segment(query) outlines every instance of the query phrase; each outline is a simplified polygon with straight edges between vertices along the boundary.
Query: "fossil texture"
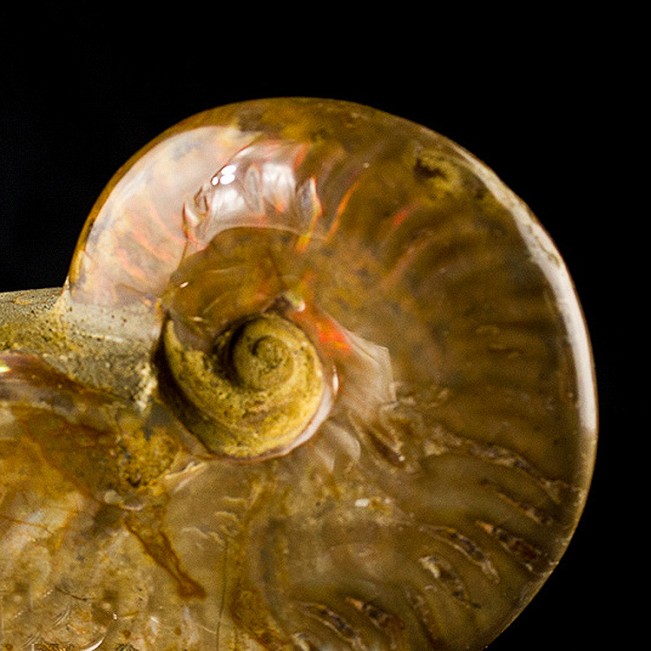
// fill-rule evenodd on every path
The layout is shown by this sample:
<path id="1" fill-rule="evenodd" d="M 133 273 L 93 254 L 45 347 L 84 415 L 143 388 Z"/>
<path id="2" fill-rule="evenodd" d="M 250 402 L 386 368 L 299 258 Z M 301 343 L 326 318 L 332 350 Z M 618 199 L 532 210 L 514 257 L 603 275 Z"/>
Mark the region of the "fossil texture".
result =
<path id="1" fill-rule="evenodd" d="M 587 334 L 570 278 L 550 239 L 528 209 L 485 166 L 453 142 L 420 126 L 366 107 L 338 101 L 279 98 L 226 106 L 191 117 L 146 146 L 114 176 L 87 219 L 64 288 L 0 295 L 0 648 L 147 650 L 482 649 L 500 633 L 531 599 L 560 559 L 577 524 L 589 487 L 596 442 L 594 379 Z"/>

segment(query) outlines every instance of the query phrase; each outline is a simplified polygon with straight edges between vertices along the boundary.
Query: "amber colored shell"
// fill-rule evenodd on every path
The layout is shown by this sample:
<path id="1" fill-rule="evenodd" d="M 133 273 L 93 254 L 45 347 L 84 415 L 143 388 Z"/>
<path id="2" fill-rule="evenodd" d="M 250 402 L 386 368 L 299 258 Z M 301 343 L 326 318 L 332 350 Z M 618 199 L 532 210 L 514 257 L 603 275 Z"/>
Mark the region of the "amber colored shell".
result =
<path id="1" fill-rule="evenodd" d="M 596 440 L 596 408 L 591 354 L 584 321 L 568 272 L 549 237 L 529 210 L 490 170 L 456 144 L 420 126 L 364 106 L 331 100 L 273 99 L 230 105 L 197 115 L 167 131 L 127 163 L 111 181 L 87 220 L 62 293 L 21 297 L 38 316 L 28 319 L 13 294 L 0 300 L 0 412 L 0 640 L 9 648 L 163 650 L 247 649 L 480 650 L 490 643 L 528 603 L 562 557 L 583 509 L 593 469 Z M 183 334 L 183 344 L 209 358 L 216 341 L 235 324 L 270 313 L 299 327 L 313 345 L 327 391 L 303 437 L 269 455 L 243 454 L 236 460 L 203 444 L 198 429 L 210 426 L 210 417 L 184 399 L 184 374 L 171 374 L 162 333 L 171 321 Z"/>

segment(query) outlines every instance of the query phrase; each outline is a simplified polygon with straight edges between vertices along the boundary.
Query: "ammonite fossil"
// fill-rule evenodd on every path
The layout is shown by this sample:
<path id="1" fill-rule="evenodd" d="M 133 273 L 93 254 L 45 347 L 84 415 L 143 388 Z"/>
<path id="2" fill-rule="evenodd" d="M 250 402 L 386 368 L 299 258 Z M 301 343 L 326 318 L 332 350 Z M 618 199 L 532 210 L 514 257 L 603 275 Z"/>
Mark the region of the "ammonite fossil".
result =
<path id="1" fill-rule="evenodd" d="M 588 338 L 571 280 L 552 242 L 527 208 L 484 165 L 446 138 L 402 119 L 357 104 L 309 99 L 273 99 L 226 106 L 191 117 L 151 143 L 116 173 L 88 218 L 63 289 L 4 294 L 0 306 L 0 647 L 60 650 L 350 649 L 354 650 L 481 649 L 490 643 L 532 598 L 562 556 L 583 508 L 593 466 L 596 437 L 594 380 Z"/>

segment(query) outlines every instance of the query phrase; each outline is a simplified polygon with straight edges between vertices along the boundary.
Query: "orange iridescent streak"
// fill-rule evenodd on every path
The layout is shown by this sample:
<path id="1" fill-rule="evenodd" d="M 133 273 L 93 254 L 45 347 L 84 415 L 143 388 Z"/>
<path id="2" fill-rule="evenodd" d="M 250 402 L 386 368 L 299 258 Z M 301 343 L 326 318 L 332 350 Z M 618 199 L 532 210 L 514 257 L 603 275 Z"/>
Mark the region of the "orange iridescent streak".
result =
<path id="1" fill-rule="evenodd" d="M 133 260 L 131 253 L 135 247 L 144 252 L 162 268 L 174 268 L 178 263 L 177 255 L 172 252 L 178 247 L 173 247 L 172 243 L 178 241 L 178 237 L 171 231 L 167 222 L 160 214 L 153 201 L 146 201 L 146 207 L 138 210 L 133 219 L 133 223 L 142 223 L 142 216 L 139 220 L 138 216 L 146 215 L 149 225 L 146 229 L 133 228 L 126 243 L 124 234 L 116 242 L 116 256 L 121 263 L 117 267 L 127 271 L 129 277 L 148 287 L 154 279 L 150 270 L 142 267 L 141 262 Z M 151 244 L 151 232 L 166 233 L 162 239 L 163 245 L 155 248 Z"/>
<path id="2" fill-rule="evenodd" d="M 309 150 L 309 145 L 305 142 L 298 150 L 296 154 L 293 166 L 294 172 L 298 169 L 305 159 Z"/>
<path id="3" fill-rule="evenodd" d="M 162 219 L 153 202 L 149 202 L 151 205 L 147 215 L 147 222 L 152 225 L 146 229 L 132 229 L 130 236 L 139 246 L 165 265 L 169 266 L 178 263 L 177 255 L 171 251 L 177 247 L 172 247 L 171 243 L 176 239 L 167 227 L 166 220 Z M 160 240 L 164 243 L 162 247 L 152 248 L 151 233 L 156 232 L 161 233 L 167 231 L 166 236 Z"/>
<path id="4" fill-rule="evenodd" d="M 309 146 L 304 143 L 292 151 L 294 157 L 288 166 L 291 167 L 295 179 L 295 173 L 306 158 Z M 287 208 L 287 205 L 281 196 L 277 196 L 272 204 L 276 210 L 280 213 L 284 212 Z M 291 154 L 287 157 L 290 158 Z"/>
<path id="5" fill-rule="evenodd" d="M 184 203 L 182 215 L 182 223 L 183 233 L 186 240 L 186 247 L 190 246 L 198 249 L 199 242 L 194 233 L 194 227 L 191 223 L 191 221 L 187 214 L 188 208 Z M 199 191 L 194 198 L 195 203 L 197 203 L 199 196 Z"/>
<path id="6" fill-rule="evenodd" d="M 428 231 L 419 239 L 414 239 L 402 252 L 393 265 L 393 269 L 387 274 L 380 284 L 383 289 L 388 289 L 392 287 L 396 287 L 402 281 L 409 269 L 414 264 L 414 260 L 432 245 L 432 237 Z"/>
<path id="7" fill-rule="evenodd" d="M 336 325 L 332 320 L 324 320 L 316 324 L 319 340 L 320 343 L 329 348 L 344 352 L 349 352 L 351 347 L 347 337 Z"/>
<path id="8" fill-rule="evenodd" d="M 405 207 L 398 211 L 393 217 L 392 221 L 392 225 L 393 229 L 398 228 L 407 218 L 410 214 L 411 210 L 409 206 L 405 206 Z"/>
<path id="9" fill-rule="evenodd" d="M 282 213 L 286 210 L 287 206 L 286 202 L 282 196 L 276 196 L 272 204 L 274 208 L 278 213 Z M 261 216 L 265 218 L 268 217 L 264 214 Z"/>
<path id="10" fill-rule="evenodd" d="M 299 237 L 296 244 L 296 249 L 298 253 L 304 253 L 307 249 L 312 238 L 317 224 L 323 213 L 322 206 L 316 190 L 316 181 L 315 177 L 311 177 L 307 182 L 312 186 L 314 201 L 312 205 L 310 224 L 306 232 Z"/>
<path id="11" fill-rule="evenodd" d="M 343 214 L 353 194 L 357 188 L 360 182 L 359 178 L 349 188 L 342 198 L 339 204 L 334 218 L 331 225 L 326 239 L 329 239 L 334 236 L 339 226 L 342 214 Z"/>
<path id="12" fill-rule="evenodd" d="M 346 332 L 339 327 L 336 321 L 319 311 L 313 304 L 306 301 L 300 308 L 292 311 L 292 318 L 298 325 L 302 325 L 306 331 L 313 331 L 320 344 L 332 354 L 350 353 L 352 347 Z M 306 286 L 306 280 L 304 277 L 302 285 Z M 302 296 L 302 292 L 298 291 L 297 294 Z"/>

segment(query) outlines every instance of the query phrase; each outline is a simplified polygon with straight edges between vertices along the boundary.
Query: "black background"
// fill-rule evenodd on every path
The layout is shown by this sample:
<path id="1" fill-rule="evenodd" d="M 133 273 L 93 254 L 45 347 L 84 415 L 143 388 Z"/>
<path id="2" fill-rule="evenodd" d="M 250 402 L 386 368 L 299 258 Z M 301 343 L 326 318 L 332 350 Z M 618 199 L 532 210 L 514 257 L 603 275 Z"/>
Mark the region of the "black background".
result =
<path id="1" fill-rule="evenodd" d="M 80 228 L 100 191 L 123 162 L 165 128 L 194 113 L 230 102 L 273 96 L 335 97 L 364 103 L 421 123 L 455 140 L 488 164 L 535 212 L 556 243 L 573 276 L 591 333 L 599 382 L 601 433 L 595 478 L 585 514 L 565 557 L 535 600 L 492 647 L 491 651 L 550 649 L 562 650 L 604 648 L 604 641 L 621 623 L 613 610 L 628 594 L 613 568 L 619 520 L 612 489 L 617 482 L 617 441 L 624 408 L 618 381 L 622 351 L 612 344 L 613 313 L 621 312 L 612 264 L 622 252 L 624 239 L 608 211 L 608 195 L 613 186 L 613 153 L 620 137 L 609 113 L 612 94 L 621 92 L 607 38 L 601 38 L 609 17 L 576 18 L 547 10 L 524 15 L 479 13 L 464 7 L 458 16 L 425 15 L 407 5 L 391 7 L 391 12 L 353 21 L 348 7 L 306 6 L 293 10 L 257 9 L 252 5 L 176 5 L 166 9 L 156 5 L 138 19 L 132 9 L 100 3 L 92 16 L 71 2 L 2 19 L 0 129 L 0 291 L 62 285 Z M 613 595 L 612 581 L 619 582 L 619 598 Z M 621 639 L 616 648 L 632 648 Z"/>

